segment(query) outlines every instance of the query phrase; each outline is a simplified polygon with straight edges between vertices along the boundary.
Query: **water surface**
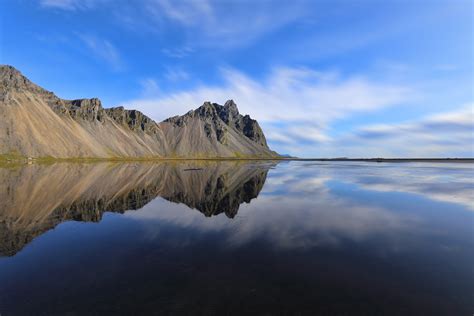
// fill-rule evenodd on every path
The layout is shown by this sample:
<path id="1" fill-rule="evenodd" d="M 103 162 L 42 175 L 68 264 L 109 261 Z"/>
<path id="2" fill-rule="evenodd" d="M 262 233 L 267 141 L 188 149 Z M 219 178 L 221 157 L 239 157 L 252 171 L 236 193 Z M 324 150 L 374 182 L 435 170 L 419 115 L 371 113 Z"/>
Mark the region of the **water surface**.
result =
<path id="1" fill-rule="evenodd" d="M 0 315 L 101 315 L 105 314 L 266 315 L 282 314 L 325 315 L 471 315 L 474 309 L 474 171 L 471 164 L 327 162 L 224 162 L 53 164 L 0 169 Z"/>

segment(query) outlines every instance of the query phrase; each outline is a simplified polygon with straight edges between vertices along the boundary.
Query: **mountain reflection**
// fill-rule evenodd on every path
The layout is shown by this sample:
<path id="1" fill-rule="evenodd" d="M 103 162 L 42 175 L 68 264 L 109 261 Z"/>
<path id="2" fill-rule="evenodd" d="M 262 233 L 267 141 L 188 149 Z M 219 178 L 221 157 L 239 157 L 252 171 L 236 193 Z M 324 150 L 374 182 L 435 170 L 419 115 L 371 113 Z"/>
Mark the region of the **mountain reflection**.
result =
<path id="1" fill-rule="evenodd" d="M 237 214 L 240 204 L 249 202 L 258 196 L 265 182 L 268 170 L 274 164 L 270 163 L 246 163 L 229 161 L 217 163 L 209 162 L 177 162 L 122 164 L 101 163 L 97 164 L 72 164 L 36 165 L 15 169 L 0 169 L 0 255 L 13 256 L 36 237 L 53 228 L 62 222 L 71 220 L 78 221 L 97 222 L 101 220 L 104 212 L 112 212 L 123 213 L 128 210 L 138 210 L 157 197 L 161 197 L 171 202 L 182 203 L 202 213 L 207 217 L 225 213 L 227 217 L 232 218 Z"/>

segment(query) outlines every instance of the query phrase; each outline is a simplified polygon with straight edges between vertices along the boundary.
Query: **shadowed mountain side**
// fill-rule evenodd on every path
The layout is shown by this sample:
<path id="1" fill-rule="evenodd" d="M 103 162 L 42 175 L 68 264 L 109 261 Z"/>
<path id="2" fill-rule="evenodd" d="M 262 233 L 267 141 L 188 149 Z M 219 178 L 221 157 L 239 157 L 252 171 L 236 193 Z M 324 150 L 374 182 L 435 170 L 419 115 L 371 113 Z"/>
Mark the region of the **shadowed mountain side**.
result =
<path id="1" fill-rule="evenodd" d="M 267 157 L 277 157 L 277 154 L 269 149 L 262 131 L 257 122 L 249 117 L 240 115 L 234 102 L 229 100 L 225 106 L 207 103 L 183 116 L 171 118 L 159 124 L 137 110 L 127 110 L 122 107 L 105 109 L 98 98 L 89 99 L 65 100 L 31 82 L 12 66 L 0 65 L 0 157 L 75 158 L 149 158 L 170 157 L 174 158 Z"/>
<path id="2" fill-rule="evenodd" d="M 0 255 L 14 255 L 37 236 L 53 228 L 62 222 L 70 220 L 97 222 L 101 220 L 104 212 L 115 212 L 122 213 L 128 210 L 138 210 L 156 197 L 160 196 L 170 201 L 182 203 L 201 212 L 207 216 L 217 215 L 223 212 L 229 217 L 235 216 L 241 203 L 248 202 L 257 196 L 262 188 L 270 165 L 262 163 L 222 162 L 184 162 L 182 163 L 128 164 L 77 164 L 31 165 L 17 169 L 0 169 Z"/>

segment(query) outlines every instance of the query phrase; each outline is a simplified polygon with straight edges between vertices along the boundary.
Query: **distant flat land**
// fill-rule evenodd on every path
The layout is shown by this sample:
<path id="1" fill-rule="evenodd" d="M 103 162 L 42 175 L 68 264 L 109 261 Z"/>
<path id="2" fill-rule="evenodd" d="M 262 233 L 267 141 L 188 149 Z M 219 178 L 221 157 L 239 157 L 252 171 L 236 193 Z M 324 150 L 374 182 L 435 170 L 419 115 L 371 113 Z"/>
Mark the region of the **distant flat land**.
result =
<path id="1" fill-rule="evenodd" d="M 474 158 L 284 158 L 281 160 L 287 160 L 310 161 L 350 161 L 373 162 L 440 162 L 457 163 L 455 162 L 462 163 L 474 163 Z"/>

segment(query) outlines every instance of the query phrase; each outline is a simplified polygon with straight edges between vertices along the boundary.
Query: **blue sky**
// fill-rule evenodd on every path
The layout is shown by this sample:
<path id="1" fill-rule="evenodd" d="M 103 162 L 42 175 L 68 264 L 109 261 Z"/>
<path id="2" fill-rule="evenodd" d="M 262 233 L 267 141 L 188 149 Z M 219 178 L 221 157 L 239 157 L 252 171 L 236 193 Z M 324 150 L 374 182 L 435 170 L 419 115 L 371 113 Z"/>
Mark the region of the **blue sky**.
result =
<path id="1" fill-rule="evenodd" d="M 35 82 L 63 98 L 99 97 L 106 108 L 119 105 L 139 109 L 158 121 L 197 107 L 205 101 L 222 103 L 233 98 L 242 113 L 249 114 L 260 122 L 273 150 L 303 157 L 414 157 L 474 157 L 474 4 L 471 0 L 323 1 L 226 1 L 192 0 L 188 1 L 150 0 L 123 1 L 119 0 L 9 0 L 0 2 L 0 63 L 13 65 Z"/>

